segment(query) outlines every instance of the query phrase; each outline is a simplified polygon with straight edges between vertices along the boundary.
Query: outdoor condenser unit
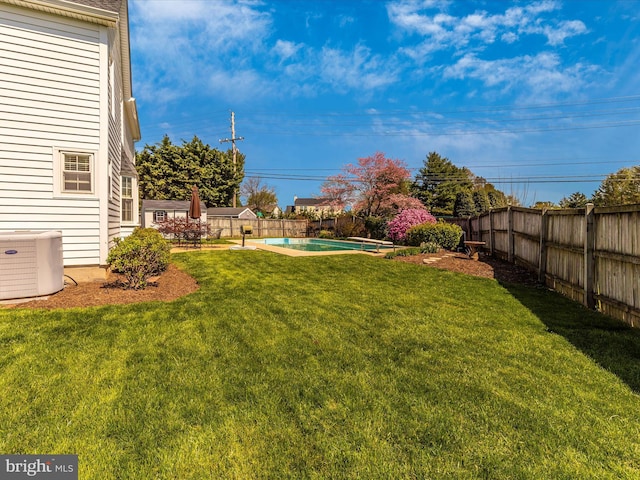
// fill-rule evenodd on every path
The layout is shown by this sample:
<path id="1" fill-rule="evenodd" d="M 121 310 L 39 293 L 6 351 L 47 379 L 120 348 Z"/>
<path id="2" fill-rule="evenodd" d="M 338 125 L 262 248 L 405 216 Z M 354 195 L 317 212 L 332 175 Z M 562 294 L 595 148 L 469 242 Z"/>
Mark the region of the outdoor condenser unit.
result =
<path id="1" fill-rule="evenodd" d="M 62 239 L 62 233 L 57 231 L 16 231 L 14 232 L 0 232 L 0 300 L 31 297 L 47 295 L 62 290 L 64 286 L 64 277 Z"/>

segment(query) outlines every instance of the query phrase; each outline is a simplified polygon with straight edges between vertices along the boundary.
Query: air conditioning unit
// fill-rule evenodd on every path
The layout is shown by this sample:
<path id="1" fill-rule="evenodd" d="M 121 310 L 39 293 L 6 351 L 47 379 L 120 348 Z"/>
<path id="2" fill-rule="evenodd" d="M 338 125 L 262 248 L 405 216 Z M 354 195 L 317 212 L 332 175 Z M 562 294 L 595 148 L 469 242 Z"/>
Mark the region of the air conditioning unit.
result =
<path id="1" fill-rule="evenodd" d="M 64 286 L 63 247 L 62 246 L 62 233 L 58 231 L 16 231 L 14 232 L 0 232 L 0 300 L 32 297 L 48 295 L 62 290 Z"/>

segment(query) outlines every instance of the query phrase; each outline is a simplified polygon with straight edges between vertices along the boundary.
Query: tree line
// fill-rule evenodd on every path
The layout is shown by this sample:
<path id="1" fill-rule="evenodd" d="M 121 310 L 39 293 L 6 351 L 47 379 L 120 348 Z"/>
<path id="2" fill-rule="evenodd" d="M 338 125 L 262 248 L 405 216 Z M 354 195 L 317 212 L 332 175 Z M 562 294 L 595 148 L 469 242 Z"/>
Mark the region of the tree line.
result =
<path id="1" fill-rule="evenodd" d="M 483 213 L 490 209 L 511 205 L 521 205 L 517 197 L 506 194 L 466 167 L 460 167 L 436 152 L 429 152 L 414 179 L 403 161 L 388 158 L 380 151 L 371 156 L 360 158 L 357 163 L 345 165 L 339 174 L 328 177 L 321 187 L 321 199 L 325 204 L 341 208 L 350 207 L 353 213 L 365 218 L 388 217 L 402 210 L 414 208 L 426 208 L 435 216 L 467 217 Z M 243 196 L 246 206 L 264 214 L 269 214 L 277 204 L 277 197 L 274 189 L 255 177 L 244 178 L 245 155 L 238 152 L 235 165 L 231 150 L 222 151 L 205 144 L 195 135 L 191 141 L 176 145 L 166 135 L 159 144 L 145 146 L 136 156 L 139 190 L 142 199 L 190 200 L 192 185 L 198 186 L 201 199 L 210 207 L 220 207 L 232 205 L 234 196 L 239 201 Z M 575 192 L 561 200 L 558 205 L 548 202 L 537 202 L 533 207 L 560 208 L 578 208 L 591 202 L 598 206 L 640 203 L 640 165 L 609 174 L 590 198 L 580 192 Z"/>

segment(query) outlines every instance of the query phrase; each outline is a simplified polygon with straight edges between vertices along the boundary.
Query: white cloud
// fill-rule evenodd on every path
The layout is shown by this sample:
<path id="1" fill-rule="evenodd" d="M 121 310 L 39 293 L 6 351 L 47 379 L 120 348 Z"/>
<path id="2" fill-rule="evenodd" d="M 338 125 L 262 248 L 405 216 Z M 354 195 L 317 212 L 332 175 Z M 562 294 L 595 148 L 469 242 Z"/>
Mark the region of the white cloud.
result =
<path id="1" fill-rule="evenodd" d="M 192 0 L 185 2 L 157 0 L 132 0 L 130 7 L 131 39 L 136 94 L 141 100 L 169 101 L 184 97 L 195 88 L 200 88 L 211 75 L 233 63 L 242 66 L 244 55 L 238 54 L 244 52 L 255 52 L 261 49 L 264 41 L 271 33 L 271 17 L 247 4 L 221 0 L 214 2 L 203 0 Z"/>
<path id="2" fill-rule="evenodd" d="M 506 43 L 509 44 L 513 43 L 517 41 L 519 37 L 515 33 L 511 32 L 506 32 L 508 33 L 504 33 L 501 37 L 501 40 Z"/>
<path id="3" fill-rule="evenodd" d="M 533 56 L 524 56 L 507 59 L 493 60 L 483 60 L 472 54 L 466 55 L 459 59 L 455 64 L 445 68 L 443 74 L 445 78 L 463 79 L 468 78 L 479 80 L 487 87 L 499 87 L 505 89 L 519 89 L 526 86 L 525 91 L 532 97 L 538 100 L 545 98 L 550 98 L 559 93 L 576 93 L 587 84 L 587 78 L 596 72 L 597 68 L 587 65 L 577 64 L 570 67 L 563 67 L 558 54 L 548 53 L 541 53 Z"/>
<path id="4" fill-rule="evenodd" d="M 296 55 L 296 53 L 305 45 L 301 44 L 292 42 L 278 39 L 271 51 L 274 54 L 282 60 L 286 60 Z"/>
<path id="5" fill-rule="evenodd" d="M 355 23 L 355 18 L 351 16 L 344 15 L 340 15 L 337 19 L 338 25 L 342 28 L 348 27 L 353 24 Z"/>
<path id="6" fill-rule="evenodd" d="M 389 66 L 393 61 L 374 54 L 366 47 L 359 44 L 340 48 L 316 47 L 284 38 L 274 38 L 274 10 L 266 9 L 262 3 L 225 0 L 193 0 L 187 1 L 147 0 L 131 0 L 130 12 L 135 79 L 135 92 L 141 101 L 166 102 L 174 101 L 197 92 L 234 101 L 247 100 L 259 95 L 290 96 L 314 96 L 324 89 L 332 89 L 344 93 L 354 90 L 364 91 L 382 88 L 397 80 L 397 73 Z M 345 27 L 356 20 L 352 16 L 342 16 L 334 21 Z"/>
<path id="7" fill-rule="evenodd" d="M 502 14 L 491 14 L 485 11 L 479 11 L 463 16 L 455 16 L 448 12 L 449 3 L 433 2 L 420 3 L 410 0 L 401 0 L 387 4 L 387 11 L 390 22 L 408 35 L 418 35 L 424 37 L 424 42 L 417 46 L 417 50 L 425 50 L 424 44 L 429 44 L 431 51 L 452 49 L 457 51 L 464 50 L 473 41 L 475 49 L 480 49 L 485 45 L 492 44 L 497 38 L 508 43 L 513 43 L 525 35 L 542 35 L 546 37 L 548 44 L 554 46 L 561 45 L 568 38 L 586 33 L 587 29 L 583 22 L 578 20 L 560 21 L 545 15 L 560 9 L 560 5 L 552 1 L 543 1 L 520 7 L 510 7 Z"/>
<path id="8" fill-rule="evenodd" d="M 386 86 L 396 81 L 397 75 L 394 69 L 386 59 L 372 54 L 370 49 L 362 45 L 358 45 L 351 52 L 324 47 L 320 55 L 320 75 L 322 80 L 332 86 L 336 91 L 343 92 L 354 88 L 367 90 L 371 90 Z"/>
<path id="9" fill-rule="evenodd" d="M 238 102 L 258 98 L 267 94 L 273 93 L 274 88 L 271 82 L 266 81 L 256 72 L 252 70 L 230 69 L 232 70 L 220 70 L 210 74 L 208 87 L 212 93 L 231 102 Z"/>

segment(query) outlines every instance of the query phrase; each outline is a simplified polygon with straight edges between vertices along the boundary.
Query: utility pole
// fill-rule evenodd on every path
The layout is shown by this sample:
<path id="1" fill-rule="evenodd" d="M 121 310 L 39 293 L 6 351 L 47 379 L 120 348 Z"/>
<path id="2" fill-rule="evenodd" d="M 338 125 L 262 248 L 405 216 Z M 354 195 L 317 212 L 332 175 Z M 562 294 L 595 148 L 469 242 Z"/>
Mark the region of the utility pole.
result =
<path id="1" fill-rule="evenodd" d="M 235 142 L 244 140 L 244 137 L 236 137 L 235 132 L 235 115 L 233 111 L 231 113 L 231 138 L 223 139 L 219 140 L 220 143 L 228 142 L 232 142 L 233 167 L 234 175 L 234 180 L 236 174 L 237 150 Z M 233 199 L 233 207 L 236 208 L 236 201 L 237 193 L 234 188 Z"/>

